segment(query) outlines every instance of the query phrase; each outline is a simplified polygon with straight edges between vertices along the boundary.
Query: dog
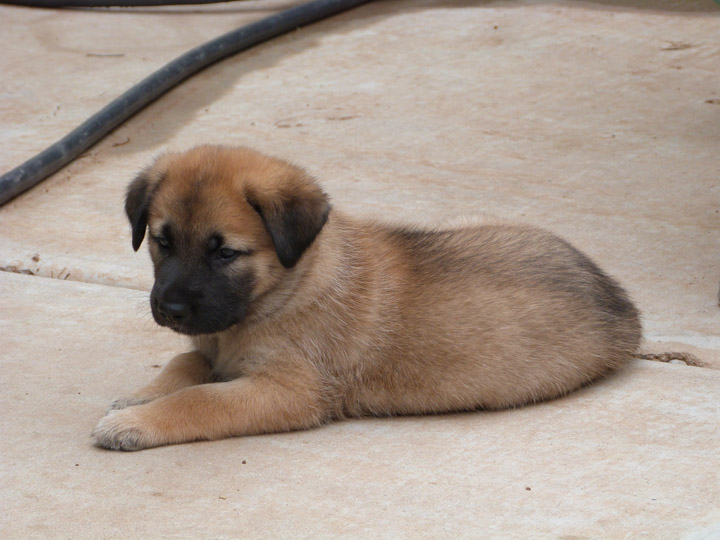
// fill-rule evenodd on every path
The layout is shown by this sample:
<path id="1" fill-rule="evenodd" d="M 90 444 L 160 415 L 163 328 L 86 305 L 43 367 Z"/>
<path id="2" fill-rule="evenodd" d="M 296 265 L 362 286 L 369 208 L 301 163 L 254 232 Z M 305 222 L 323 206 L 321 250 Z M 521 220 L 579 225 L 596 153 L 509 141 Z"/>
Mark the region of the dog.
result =
<path id="1" fill-rule="evenodd" d="M 177 443 L 313 428 L 334 419 L 365 416 L 410 415 L 511 408 L 560 397 L 622 366 L 637 352 L 641 339 L 640 315 L 624 290 L 581 252 L 549 232 L 529 226 L 495 221 L 436 229 L 385 224 L 354 219 L 333 208 L 320 186 L 303 169 L 244 147 L 199 146 L 183 153 L 166 153 L 135 178 L 128 188 L 125 206 L 136 252 L 148 231 L 155 281 L 149 298 L 155 322 L 190 337 L 193 349 L 172 359 L 154 381 L 129 396 L 114 400 L 92 434 L 98 447 L 127 451 Z"/>

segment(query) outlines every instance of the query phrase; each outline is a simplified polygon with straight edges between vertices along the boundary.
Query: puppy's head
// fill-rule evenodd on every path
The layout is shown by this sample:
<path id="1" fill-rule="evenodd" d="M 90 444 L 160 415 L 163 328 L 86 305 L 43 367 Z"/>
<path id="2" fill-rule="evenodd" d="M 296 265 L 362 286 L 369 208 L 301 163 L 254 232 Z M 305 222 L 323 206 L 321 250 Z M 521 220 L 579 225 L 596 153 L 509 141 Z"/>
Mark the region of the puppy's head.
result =
<path id="1" fill-rule="evenodd" d="M 133 181 L 128 188 L 125 209 L 132 227 L 132 243 L 135 251 L 141 246 L 147 228 L 156 280 L 151 295 L 151 308 L 156 321 L 179 332 L 192 335 L 220 332 L 242 321 L 256 300 L 275 286 L 293 269 L 325 225 L 330 209 L 327 197 L 316 183 L 302 170 L 249 149 L 203 146 L 184 153 L 163 155 Z"/>

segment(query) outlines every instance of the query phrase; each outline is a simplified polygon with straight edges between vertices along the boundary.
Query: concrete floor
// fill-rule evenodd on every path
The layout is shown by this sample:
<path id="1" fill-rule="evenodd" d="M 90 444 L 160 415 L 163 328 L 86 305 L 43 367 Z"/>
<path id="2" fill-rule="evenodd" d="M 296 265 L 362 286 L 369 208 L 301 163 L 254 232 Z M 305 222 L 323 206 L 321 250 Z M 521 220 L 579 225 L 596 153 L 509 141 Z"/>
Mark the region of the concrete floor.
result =
<path id="1" fill-rule="evenodd" d="M 378 1 L 256 48 L 204 71 L 133 118 L 70 166 L 0 210 L 0 446 L 0 538 L 665 538 L 720 539 L 720 310 L 718 306 L 720 198 L 720 5 L 710 1 L 516 1 L 407 0 Z M 300 163 L 319 178 L 339 208 L 388 220 L 434 223 L 467 214 L 488 213 L 545 226 L 582 248 L 625 285 L 643 312 L 647 352 L 690 352 L 709 366 L 701 368 L 636 360 L 623 372 L 560 401 L 501 413 L 348 421 L 313 431 L 167 447 L 127 455 L 93 448 L 88 434 L 111 398 L 143 384 L 185 344 L 181 338 L 154 326 L 146 302 L 152 276 L 147 253 L 133 254 L 121 203 L 127 181 L 158 152 L 208 142 L 248 145 Z M 0 6 L 0 25 L 6 46 L 0 60 L 0 170 L 7 171 L 53 142 L 139 79 L 194 45 L 298 2 L 258 1 L 199 7 L 56 11 Z"/>

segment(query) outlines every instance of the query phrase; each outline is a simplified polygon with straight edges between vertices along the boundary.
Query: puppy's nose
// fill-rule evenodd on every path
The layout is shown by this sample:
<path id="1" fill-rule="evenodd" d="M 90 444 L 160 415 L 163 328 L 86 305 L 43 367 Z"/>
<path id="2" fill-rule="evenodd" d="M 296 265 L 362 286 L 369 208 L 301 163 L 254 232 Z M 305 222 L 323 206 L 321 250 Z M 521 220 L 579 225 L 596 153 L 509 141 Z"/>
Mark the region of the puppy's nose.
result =
<path id="1" fill-rule="evenodd" d="M 162 302 L 157 306 L 160 313 L 167 318 L 176 322 L 181 322 L 187 319 L 190 314 L 190 304 L 179 302 Z"/>

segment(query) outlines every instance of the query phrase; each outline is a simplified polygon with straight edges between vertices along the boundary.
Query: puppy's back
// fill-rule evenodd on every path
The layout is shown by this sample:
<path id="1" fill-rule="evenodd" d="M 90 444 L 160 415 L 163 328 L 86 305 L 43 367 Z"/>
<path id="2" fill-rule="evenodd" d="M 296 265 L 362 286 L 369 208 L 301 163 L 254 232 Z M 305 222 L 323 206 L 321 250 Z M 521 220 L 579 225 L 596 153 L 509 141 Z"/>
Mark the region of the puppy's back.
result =
<path id="1" fill-rule="evenodd" d="M 641 338 L 640 316 L 623 289 L 586 256 L 566 242 L 546 231 L 522 225 L 491 224 L 434 231 L 384 226 L 382 235 L 397 257 L 388 278 L 394 280 L 401 327 L 391 352 L 397 385 L 405 389 L 400 397 L 393 395 L 389 401 L 406 401 L 396 412 L 411 412 L 421 406 L 433 411 L 516 406 L 560 396 L 624 364 L 638 349 Z M 436 402 L 427 402 L 423 395 L 439 396 Z"/>

